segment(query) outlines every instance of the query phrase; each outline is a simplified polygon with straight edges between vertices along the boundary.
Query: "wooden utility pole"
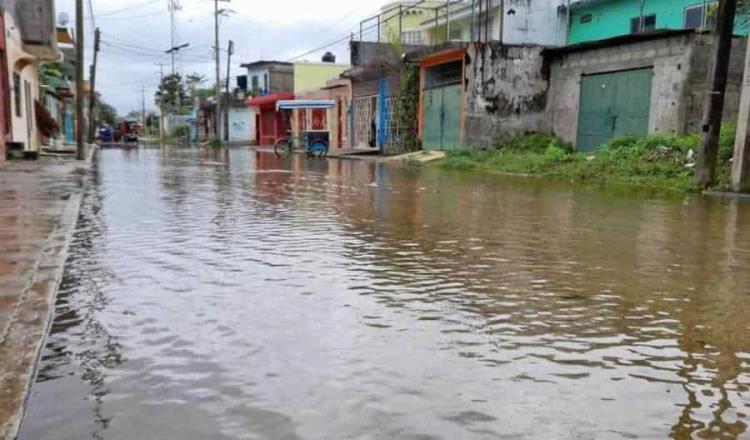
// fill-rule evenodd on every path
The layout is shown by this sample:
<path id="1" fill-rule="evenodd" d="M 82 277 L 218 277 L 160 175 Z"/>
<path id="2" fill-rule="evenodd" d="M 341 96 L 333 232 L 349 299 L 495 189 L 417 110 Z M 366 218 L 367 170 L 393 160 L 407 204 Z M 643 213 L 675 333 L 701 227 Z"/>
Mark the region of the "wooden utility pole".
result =
<path id="1" fill-rule="evenodd" d="M 76 152 L 76 158 L 79 160 L 84 160 L 86 155 L 85 150 L 84 138 L 85 134 L 84 93 L 83 89 L 84 85 L 84 13 L 83 0 L 76 0 L 76 132 L 77 145 Z"/>
<path id="2" fill-rule="evenodd" d="M 96 100 L 97 102 L 96 91 L 96 77 L 98 54 L 100 47 L 100 30 L 98 27 L 95 31 L 95 37 L 93 57 L 93 62 L 90 71 L 90 79 L 91 97 L 89 101 L 89 143 L 94 143 L 96 134 L 95 114 Z"/>
<path id="3" fill-rule="evenodd" d="M 700 188 L 705 188 L 711 185 L 715 179 L 719 139 L 725 98 L 725 94 L 731 51 L 732 39 L 737 0 L 720 0 L 717 18 L 712 59 L 711 75 L 709 81 L 709 89 L 705 98 L 702 128 L 702 138 L 698 153 L 695 182 Z"/>
<path id="4" fill-rule="evenodd" d="M 214 45 L 216 78 L 215 93 L 215 101 L 216 99 L 215 108 L 215 135 L 222 140 L 220 127 L 221 123 L 221 95 L 220 72 L 220 58 L 219 35 L 219 11 L 218 4 L 219 0 L 214 0 L 215 6 L 214 14 L 215 22 L 215 41 Z"/>
<path id="5" fill-rule="evenodd" d="M 737 192 L 750 192 L 750 44 L 747 44 L 747 51 L 745 65 L 745 70 L 740 103 L 732 173 L 732 182 L 733 190 Z"/>
<path id="6" fill-rule="evenodd" d="M 228 46 L 227 70 L 226 85 L 226 93 L 228 97 L 230 94 L 230 85 L 231 63 L 231 59 L 233 54 L 234 48 L 234 42 L 230 39 Z M 226 113 L 226 118 L 223 119 L 227 122 L 223 125 L 224 131 L 224 140 L 229 141 L 229 126 L 228 128 L 229 120 L 229 111 L 228 107 Z"/>

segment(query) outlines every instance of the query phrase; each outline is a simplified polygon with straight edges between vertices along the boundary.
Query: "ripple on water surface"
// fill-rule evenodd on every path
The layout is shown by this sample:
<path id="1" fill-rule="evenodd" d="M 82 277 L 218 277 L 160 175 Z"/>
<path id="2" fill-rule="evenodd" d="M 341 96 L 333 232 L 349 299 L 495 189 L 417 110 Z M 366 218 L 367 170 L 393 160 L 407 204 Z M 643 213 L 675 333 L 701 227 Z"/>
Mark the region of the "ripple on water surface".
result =
<path id="1" fill-rule="evenodd" d="M 606 187 L 598 188 L 393 167 L 355 161 L 284 159 L 258 152 L 146 148 L 103 151 L 87 194 L 22 433 L 21 439 L 99 439 L 522 438 L 747 438 L 750 409 L 750 272 L 738 269 L 750 264 L 750 205 Z"/>

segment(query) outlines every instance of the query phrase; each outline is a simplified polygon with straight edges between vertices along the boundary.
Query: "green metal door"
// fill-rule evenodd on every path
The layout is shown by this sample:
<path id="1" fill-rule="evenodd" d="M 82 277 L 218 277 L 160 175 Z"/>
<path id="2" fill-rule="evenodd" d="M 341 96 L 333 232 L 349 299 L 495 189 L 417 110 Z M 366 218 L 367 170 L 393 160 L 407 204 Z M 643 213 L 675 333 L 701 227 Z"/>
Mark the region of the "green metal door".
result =
<path id="1" fill-rule="evenodd" d="M 443 119 L 442 150 L 448 150 L 460 148 L 461 118 L 461 103 L 462 87 L 459 83 L 458 85 L 447 86 L 443 88 Z"/>
<path id="2" fill-rule="evenodd" d="M 446 150 L 455 149 L 460 146 L 461 118 L 461 84 L 429 89 L 424 91 L 423 149 L 428 150 Z"/>
<path id="3" fill-rule="evenodd" d="M 423 133 L 423 148 L 426 150 L 440 150 L 442 141 L 441 137 L 442 129 L 442 89 L 430 89 L 424 91 L 424 110 Z"/>
<path id="4" fill-rule="evenodd" d="M 648 125 L 650 110 L 651 88 L 653 72 L 651 68 L 585 76 L 582 78 L 580 96 L 578 138 L 577 148 L 580 152 L 592 151 L 617 136 L 627 135 L 645 136 L 648 132 Z"/>

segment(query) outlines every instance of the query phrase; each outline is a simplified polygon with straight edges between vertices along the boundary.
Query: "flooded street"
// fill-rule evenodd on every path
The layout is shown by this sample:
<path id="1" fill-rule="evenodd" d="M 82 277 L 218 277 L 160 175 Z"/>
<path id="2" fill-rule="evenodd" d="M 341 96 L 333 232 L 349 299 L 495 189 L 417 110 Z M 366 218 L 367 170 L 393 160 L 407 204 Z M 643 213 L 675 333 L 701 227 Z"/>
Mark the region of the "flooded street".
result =
<path id="1" fill-rule="evenodd" d="M 241 150 L 140 149 L 102 151 L 84 202 L 55 313 L 20 438 L 28 440 L 103 439 L 625 439 L 750 439 L 750 204 L 622 187 L 597 187 L 342 160 L 278 159 L 272 154 Z"/>

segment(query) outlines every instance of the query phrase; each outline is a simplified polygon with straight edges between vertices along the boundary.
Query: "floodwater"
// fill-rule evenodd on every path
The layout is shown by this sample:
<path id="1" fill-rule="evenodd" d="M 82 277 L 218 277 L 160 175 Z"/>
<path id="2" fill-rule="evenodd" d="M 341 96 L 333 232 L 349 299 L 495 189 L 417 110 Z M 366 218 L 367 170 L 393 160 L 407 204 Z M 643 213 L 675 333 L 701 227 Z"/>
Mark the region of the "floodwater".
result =
<path id="1" fill-rule="evenodd" d="M 589 186 L 381 165 L 369 162 L 277 157 L 247 150 L 208 152 L 202 149 L 103 150 L 86 197 L 51 328 L 20 438 L 25 440 L 106 439 L 724 439 L 750 438 L 750 203 L 619 187 Z"/>

